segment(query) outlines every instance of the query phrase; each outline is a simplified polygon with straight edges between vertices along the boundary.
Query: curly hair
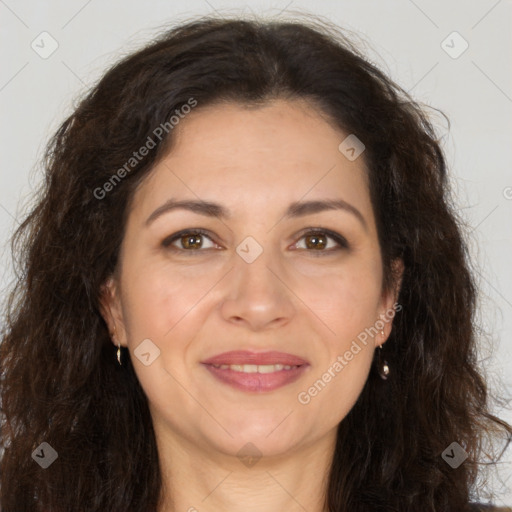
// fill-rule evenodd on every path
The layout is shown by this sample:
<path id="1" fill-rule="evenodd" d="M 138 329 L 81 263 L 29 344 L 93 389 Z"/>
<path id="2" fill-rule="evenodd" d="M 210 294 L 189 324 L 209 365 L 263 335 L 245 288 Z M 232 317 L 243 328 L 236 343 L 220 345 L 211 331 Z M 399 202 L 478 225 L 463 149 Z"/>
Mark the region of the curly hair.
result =
<path id="1" fill-rule="evenodd" d="M 397 281 L 392 262 L 400 257 L 405 265 L 398 302 L 403 306 L 382 352 L 393 371 L 384 383 L 373 366 L 356 404 L 339 424 L 325 503 L 330 512 L 379 510 L 437 512 L 467 509 L 486 454 L 485 439 L 511 441 L 512 426 L 491 413 L 491 395 L 477 359 L 477 290 L 464 233 L 465 226 L 450 197 L 446 163 L 435 130 L 423 107 L 372 63 L 343 31 L 318 18 L 301 21 L 202 17 L 168 29 L 149 44 L 114 64 L 83 98 L 53 136 L 44 155 L 45 176 L 36 201 L 10 240 L 17 276 L 7 304 L 1 347 L 1 506 L 4 512 L 37 511 L 66 511 L 152 512 L 158 508 L 162 485 L 158 453 L 147 399 L 126 353 L 122 367 L 117 366 L 114 347 L 100 309 L 101 286 L 115 273 L 129 209 L 135 190 L 172 146 L 173 134 L 170 130 L 143 159 L 137 160 L 106 193 L 99 193 L 115 174 L 170 116 L 194 98 L 199 108 L 223 101 L 258 107 L 276 99 L 306 99 L 335 126 L 364 140 L 371 201 L 375 212 L 384 273 L 383 288 L 388 290 Z M 45 471 L 30 457 L 43 441 L 55 449 L 59 458 Z M 469 456 L 457 469 L 450 467 L 441 456 L 443 451 L 456 440 Z"/>

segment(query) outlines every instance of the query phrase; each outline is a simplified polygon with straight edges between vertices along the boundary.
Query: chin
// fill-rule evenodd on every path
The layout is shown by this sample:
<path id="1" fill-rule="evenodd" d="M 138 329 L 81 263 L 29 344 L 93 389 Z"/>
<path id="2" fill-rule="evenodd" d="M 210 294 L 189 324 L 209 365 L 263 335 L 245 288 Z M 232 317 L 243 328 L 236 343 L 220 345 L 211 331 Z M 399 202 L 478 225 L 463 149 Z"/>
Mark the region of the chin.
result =
<path id="1" fill-rule="evenodd" d="M 294 426 L 290 424 L 285 427 L 283 420 L 287 414 L 280 416 L 278 421 L 263 421 L 260 416 L 260 421 L 251 424 L 250 421 L 246 424 L 230 425 L 227 429 L 233 437 L 231 437 L 227 434 L 215 440 L 219 450 L 227 455 L 242 457 L 246 455 L 249 456 L 280 456 L 292 450 L 304 437 Z"/>

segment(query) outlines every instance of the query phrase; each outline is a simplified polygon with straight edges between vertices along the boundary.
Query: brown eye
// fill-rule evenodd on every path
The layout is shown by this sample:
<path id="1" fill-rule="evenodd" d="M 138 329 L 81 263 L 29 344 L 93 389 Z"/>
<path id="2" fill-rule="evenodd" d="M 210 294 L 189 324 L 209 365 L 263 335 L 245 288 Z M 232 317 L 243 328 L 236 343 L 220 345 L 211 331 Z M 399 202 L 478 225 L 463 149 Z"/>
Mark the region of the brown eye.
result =
<path id="1" fill-rule="evenodd" d="M 306 241 L 306 246 L 310 249 L 323 249 L 327 246 L 326 238 L 328 238 L 320 234 L 311 234 L 304 237 Z"/>
<path id="2" fill-rule="evenodd" d="M 317 255 L 327 255 L 343 249 L 349 250 L 349 245 L 345 238 L 337 233 L 329 230 L 316 228 L 318 229 L 308 231 L 303 234 L 300 240 L 304 240 L 304 246 L 301 247 L 301 242 L 296 243 L 296 248 L 303 249 L 310 253 Z"/>
<path id="3" fill-rule="evenodd" d="M 204 231 L 200 229 L 188 229 L 175 234 L 165 239 L 162 243 L 163 247 L 174 251 L 189 252 L 189 253 L 202 252 L 206 249 L 212 249 L 215 245 L 210 236 Z M 212 245 L 204 247 L 205 239 Z"/>
<path id="4" fill-rule="evenodd" d="M 201 236 L 203 235 L 197 234 L 193 234 L 191 235 L 185 235 L 180 238 L 180 242 L 181 242 L 183 247 L 187 249 L 191 248 L 194 249 L 199 249 L 202 245 L 202 241 Z"/>

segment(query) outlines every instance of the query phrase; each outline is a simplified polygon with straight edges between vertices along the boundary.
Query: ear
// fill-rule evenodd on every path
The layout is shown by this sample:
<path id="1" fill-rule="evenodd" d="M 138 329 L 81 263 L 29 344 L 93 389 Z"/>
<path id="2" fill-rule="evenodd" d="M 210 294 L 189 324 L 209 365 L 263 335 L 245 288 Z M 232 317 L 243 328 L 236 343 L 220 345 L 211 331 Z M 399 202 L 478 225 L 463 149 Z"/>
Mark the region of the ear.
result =
<path id="1" fill-rule="evenodd" d="M 117 343 L 127 347 L 125 324 L 123 316 L 120 297 L 119 286 L 115 278 L 111 276 L 101 285 L 99 298 L 100 312 L 108 327 L 112 343 L 117 346 Z"/>
<path id="2" fill-rule="evenodd" d="M 399 295 L 403 278 L 404 266 L 403 260 L 399 258 L 392 261 L 391 267 L 393 278 L 393 285 L 390 290 L 384 292 L 381 298 L 381 309 L 379 314 L 379 318 L 384 324 L 381 330 L 379 328 L 379 333 L 375 338 L 375 344 L 376 348 L 387 340 L 391 332 L 393 319 L 396 312 L 401 310 L 403 306 L 399 305 L 395 306 L 398 300 Z M 384 335 L 380 334 L 380 330 L 384 331 Z"/>

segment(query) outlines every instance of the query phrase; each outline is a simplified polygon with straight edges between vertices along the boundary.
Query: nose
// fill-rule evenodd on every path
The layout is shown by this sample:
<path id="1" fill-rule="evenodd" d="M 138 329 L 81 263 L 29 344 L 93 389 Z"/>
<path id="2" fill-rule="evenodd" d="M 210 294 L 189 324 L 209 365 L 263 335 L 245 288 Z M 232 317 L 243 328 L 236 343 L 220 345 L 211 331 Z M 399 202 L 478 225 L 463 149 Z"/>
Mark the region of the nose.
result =
<path id="1" fill-rule="evenodd" d="M 259 331 L 269 328 L 275 328 L 289 323 L 295 314 L 294 293 L 286 282 L 285 272 L 276 262 L 275 258 L 272 258 L 270 250 L 264 250 L 258 258 L 249 264 L 236 254 L 234 264 L 235 268 L 230 272 L 227 282 L 221 308 L 221 314 L 227 322 L 243 325 L 254 331 Z"/>

